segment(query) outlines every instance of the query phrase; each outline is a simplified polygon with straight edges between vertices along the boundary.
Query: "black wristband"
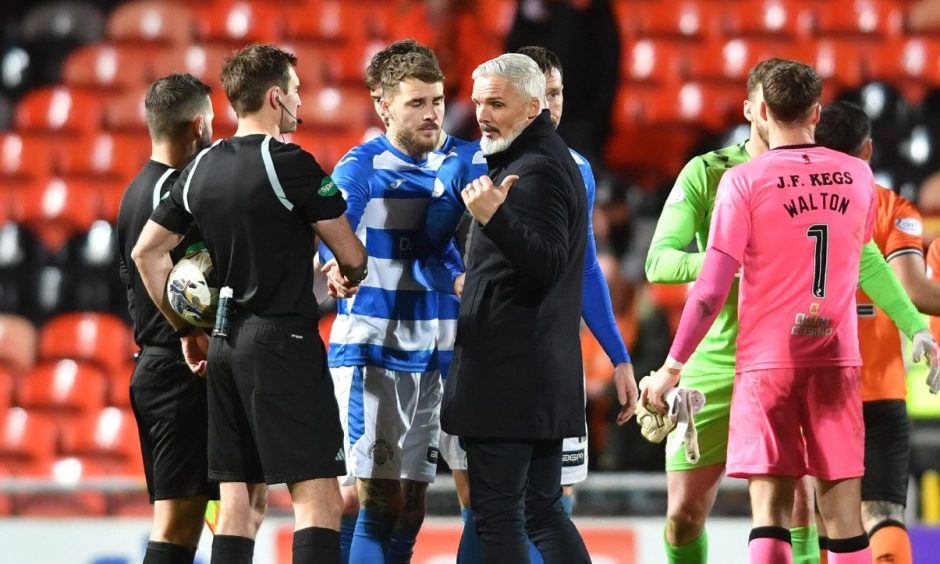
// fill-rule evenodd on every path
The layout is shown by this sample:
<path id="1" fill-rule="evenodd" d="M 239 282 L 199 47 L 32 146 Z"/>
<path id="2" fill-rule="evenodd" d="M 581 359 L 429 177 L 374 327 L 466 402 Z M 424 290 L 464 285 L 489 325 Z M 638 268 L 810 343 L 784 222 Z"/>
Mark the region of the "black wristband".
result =
<path id="1" fill-rule="evenodd" d="M 174 330 L 174 336 L 179 339 L 189 336 L 196 332 L 197 329 L 194 325 L 186 324 L 181 328 Z"/>
<path id="2" fill-rule="evenodd" d="M 364 266 L 361 275 L 356 279 L 352 279 L 344 274 L 349 282 L 355 285 L 360 284 L 368 275 L 368 270 L 367 266 Z"/>

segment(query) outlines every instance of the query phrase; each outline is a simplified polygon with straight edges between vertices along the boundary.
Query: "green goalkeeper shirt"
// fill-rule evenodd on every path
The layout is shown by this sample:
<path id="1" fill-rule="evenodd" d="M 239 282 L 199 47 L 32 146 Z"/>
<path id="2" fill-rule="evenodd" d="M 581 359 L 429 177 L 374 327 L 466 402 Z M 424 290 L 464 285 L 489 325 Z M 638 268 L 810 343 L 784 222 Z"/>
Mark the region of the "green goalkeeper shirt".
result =
<path id="1" fill-rule="evenodd" d="M 696 279 L 703 265 L 712 212 L 719 182 L 727 170 L 750 159 L 743 142 L 692 158 L 681 171 L 669 196 L 657 224 L 645 265 L 647 278 L 654 283 L 687 283 Z M 737 332 L 738 279 L 734 279 L 726 302 L 704 339 L 686 364 L 684 373 L 696 373 L 734 370 Z M 699 252 L 690 252 L 689 248 L 694 239 Z"/>

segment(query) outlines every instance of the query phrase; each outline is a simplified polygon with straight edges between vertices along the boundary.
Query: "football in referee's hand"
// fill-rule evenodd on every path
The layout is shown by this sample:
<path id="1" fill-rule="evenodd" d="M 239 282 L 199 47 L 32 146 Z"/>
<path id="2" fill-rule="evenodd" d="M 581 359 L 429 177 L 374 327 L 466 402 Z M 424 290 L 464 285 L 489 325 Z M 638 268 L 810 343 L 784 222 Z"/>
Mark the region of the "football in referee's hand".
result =
<path id="1" fill-rule="evenodd" d="M 218 289 L 210 286 L 210 279 L 213 267 L 211 259 L 207 250 L 203 249 L 189 254 L 178 262 L 171 271 L 167 283 L 167 297 L 171 307 L 183 320 L 194 326 L 204 328 L 212 327 L 215 319 L 218 296 Z"/>

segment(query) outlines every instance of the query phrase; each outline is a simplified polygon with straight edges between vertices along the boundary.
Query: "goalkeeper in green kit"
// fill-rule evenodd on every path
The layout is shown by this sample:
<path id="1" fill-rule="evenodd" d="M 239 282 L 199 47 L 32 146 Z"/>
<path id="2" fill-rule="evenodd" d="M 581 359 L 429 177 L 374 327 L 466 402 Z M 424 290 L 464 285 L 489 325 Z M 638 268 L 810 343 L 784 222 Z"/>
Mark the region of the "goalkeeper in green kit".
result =
<path id="1" fill-rule="evenodd" d="M 704 339 L 682 370 L 682 387 L 702 391 L 706 398 L 705 406 L 695 416 L 700 457 L 696 464 L 687 463 L 683 449 L 669 448 L 666 463 L 668 494 L 665 546 L 669 562 L 676 564 L 703 564 L 707 562 L 706 518 L 715 500 L 720 480 L 724 472 L 728 440 L 730 407 L 735 370 L 735 347 L 738 331 L 737 311 L 738 285 L 735 281 L 721 311 Z M 761 80 L 780 60 L 770 59 L 757 64 L 749 73 L 743 114 L 750 123 L 750 140 L 696 157 L 682 170 L 659 218 L 645 265 L 647 278 L 653 283 L 687 283 L 695 280 L 703 264 L 710 222 L 717 189 L 722 176 L 728 169 L 758 156 L 768 150 L 766 123 L 761 123 L 760 108 L 763 98 Z M 869 243 L 862 250 L 859 283 L 876 304 L 887 313 L 901 330 L 910 337 L 927 327 L 874 243 Z M 795 491 L 791 535 L 794 564 L 819 562 L 819 543 L 813 519 L 813 493 L 810 480 L 800 480 Z M 677 384 L 677 379 L 662 371 L 647 381 L 649 397 L 661 398 L 664 392 Z M 666 441 L 682 441 L 683 437 L 673 432 Z M 700 252 L 687 252 L 694 239 Z"/>

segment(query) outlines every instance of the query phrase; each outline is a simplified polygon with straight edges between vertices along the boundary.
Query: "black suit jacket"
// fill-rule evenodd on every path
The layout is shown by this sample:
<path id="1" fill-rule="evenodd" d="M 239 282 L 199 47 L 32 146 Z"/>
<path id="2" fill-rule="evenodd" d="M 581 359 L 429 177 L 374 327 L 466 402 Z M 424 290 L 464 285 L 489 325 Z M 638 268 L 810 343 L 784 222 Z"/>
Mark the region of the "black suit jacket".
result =
<path id="1" fill-rule="evenodd" d="M 507 198 L 484 228 L 477 221 L 472 224 L 466 253 L 467 273 L 461 302 L 453 361 L 445 386 L 442 410 L 442 427 L 451 434 L 468 437 L 522 439 L 557 439 L 585 434 L 584 388 L 579 333 L 582 304 L 584 250 L 587 230 L 586 190 L 580 173 L 565 143 L 555 132 L 546 109 L 519 136 L 507 150 L 487 157 L 490 177 L 497 186 L 509 174 L 519 175 Z"/>

